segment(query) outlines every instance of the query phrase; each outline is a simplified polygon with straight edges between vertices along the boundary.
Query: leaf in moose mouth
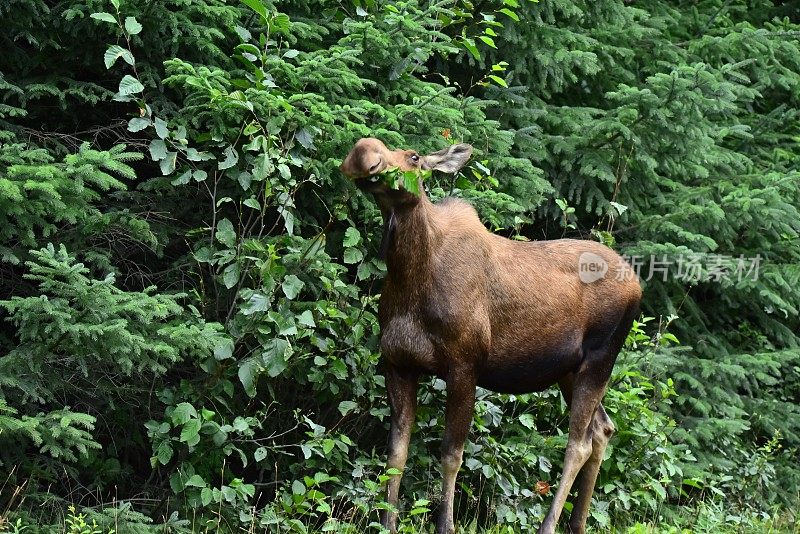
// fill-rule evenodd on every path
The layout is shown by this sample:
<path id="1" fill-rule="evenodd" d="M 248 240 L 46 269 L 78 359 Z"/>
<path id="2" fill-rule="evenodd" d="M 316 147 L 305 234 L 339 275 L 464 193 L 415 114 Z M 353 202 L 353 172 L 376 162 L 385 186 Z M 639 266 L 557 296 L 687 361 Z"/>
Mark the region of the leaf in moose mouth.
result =
<path id="1" fill-rule="evenodd" d="M 422 178 L 422 181 L 430 175 L 430 171 L 402 171 L 396 168 L 392 168 L 370 178 L 374 181 L 380 181 L 386 184 L 393 189 L 397 190 L 401 189 L 401 184 L 403 189 L 417 196 L 420 196 L 419 179 Z"/>

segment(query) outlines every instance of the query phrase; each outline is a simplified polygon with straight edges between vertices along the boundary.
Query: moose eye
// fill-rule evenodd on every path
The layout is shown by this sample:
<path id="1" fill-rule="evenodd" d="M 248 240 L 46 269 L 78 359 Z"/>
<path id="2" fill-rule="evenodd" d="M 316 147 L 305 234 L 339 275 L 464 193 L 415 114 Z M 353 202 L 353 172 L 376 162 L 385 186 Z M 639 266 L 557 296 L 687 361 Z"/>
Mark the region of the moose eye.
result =
<path id="1" fill-rule="evenodd" d="M 417 162 L 421 159 L 420 158 L 417 154 L 414 154 L 410 156 L 410 158 L 411 160 L 416 163 Z"/>

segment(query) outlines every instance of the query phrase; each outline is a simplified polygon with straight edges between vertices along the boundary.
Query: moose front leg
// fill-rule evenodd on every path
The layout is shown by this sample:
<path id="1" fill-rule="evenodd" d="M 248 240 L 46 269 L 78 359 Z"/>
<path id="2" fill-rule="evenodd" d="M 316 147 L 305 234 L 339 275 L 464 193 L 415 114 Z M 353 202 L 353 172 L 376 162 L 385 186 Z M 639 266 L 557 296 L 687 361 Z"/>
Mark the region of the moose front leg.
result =
<path id="1" fill-rule="evenodd" d="M 462 462 L 464 445 L 473 417 L 476 381 L 474 372 L 470 369 L 451 369 L 447 377 L 447 397 L 446 406 L 445 429 L 442 447 L 442 470 L 443 474 L 441 507 L 436 530 L 437 534 L 451 534 L 455 532 L 455 526 L 453 516 L 455 485 L 457 474 Z"/>
<path id="2" fill-rule="evenodd" d="M 403 470 L 407 459 L 410 436 L 415 419 L 417 396 L 418 374 L 389 366 L 386 376 L 386 383 L 391 413 L 391 420 L 388 447 L 387 469 L 396 469 L 402 473 L 392 476 L 389 480 L 387 487 L 387 503 L 396 508 L 398 504 L 399 489 Z M 396 532 L 397 513 L 389 510 L 382 510 L 380 514 L 381 524 L 392 532 Z"/>

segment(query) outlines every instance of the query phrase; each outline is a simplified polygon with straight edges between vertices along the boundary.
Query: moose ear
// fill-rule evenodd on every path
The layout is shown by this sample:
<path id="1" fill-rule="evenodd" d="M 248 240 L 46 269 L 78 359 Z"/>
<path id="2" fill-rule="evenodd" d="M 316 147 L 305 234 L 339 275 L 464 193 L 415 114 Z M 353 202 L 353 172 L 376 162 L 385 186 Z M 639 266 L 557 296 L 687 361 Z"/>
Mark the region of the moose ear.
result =
<path id="1" fill-rule="evenodd" d="M 422 164 L 422 169 L 436 170 L 452 174 L 456 172 L 466 164 L 472 154 L 473 148 L 471 145 L 463 143 L 450 146 L 446 148 L 423 157 Z"/>

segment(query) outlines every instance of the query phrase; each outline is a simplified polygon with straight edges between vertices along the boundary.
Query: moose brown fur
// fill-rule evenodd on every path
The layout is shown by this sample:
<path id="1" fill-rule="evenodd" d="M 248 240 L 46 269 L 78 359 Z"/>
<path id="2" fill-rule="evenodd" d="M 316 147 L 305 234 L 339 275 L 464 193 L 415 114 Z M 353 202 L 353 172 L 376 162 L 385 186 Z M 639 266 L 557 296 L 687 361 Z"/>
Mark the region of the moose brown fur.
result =
<path id="1" fill-rule="evenodd" d="M 423 157 L 411 150 L 390 150 L 378 139 L 359 139 L 340 167 L 362 190 L 373 194 L 386 220 L 386 257 L 388 272 L 380 300 L 381 351 L 384 356 L 391 417 L 387 467 L 403 470 L 415 415 L 417 386 L 420 375 L 437 375 L 446 381 L 446 425 L 442 448 L 442 500 L 436 532 L 442 534 L 454 532 L 453 503 L 456 477 L 473 414 L 476 385 L 498 392 L 518 393 L 539 391 L 557 383 L 570 407 L 569 434 L 563 473 L 551 507 L 538 532 L 553 533 L 575 478 L 579 491 L 568 523 L 571 532 L 583 532 L 599 467 L 614 427 L 601 404 L 614 362 L 638 311 L 641 294 L 638 278 L 618 254 L 596 242 L 576 240 L 517 242 L 489 233 L 469 204 L 451 197 L 433 205 L 423 191 L 419 196 L 384 184 L 377 175 L 390 168 L 406 170 L 431 169 L 454 173 L 467 162 L 473 147 L 462 143 Z M 579 266 L 585 258 L 609 265 L 607 274 L 594 281 L 581 281 Z M 387 502 L 397 505 L 401 474 L 389 480 Z M 394 533 L 398 514 L 383 511 L 381 522 Z"/>

